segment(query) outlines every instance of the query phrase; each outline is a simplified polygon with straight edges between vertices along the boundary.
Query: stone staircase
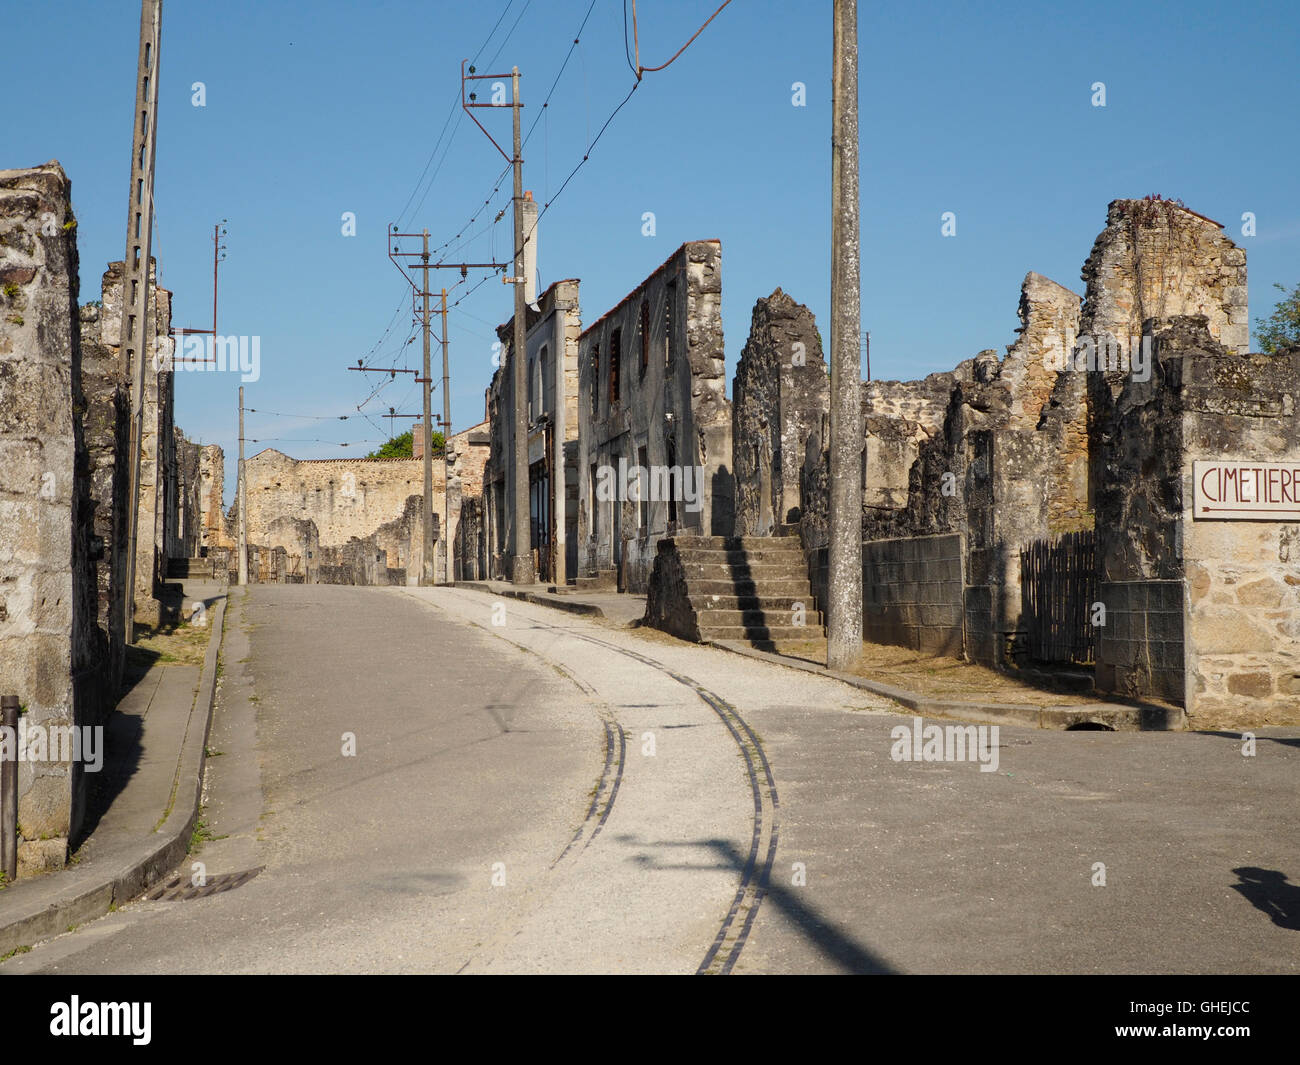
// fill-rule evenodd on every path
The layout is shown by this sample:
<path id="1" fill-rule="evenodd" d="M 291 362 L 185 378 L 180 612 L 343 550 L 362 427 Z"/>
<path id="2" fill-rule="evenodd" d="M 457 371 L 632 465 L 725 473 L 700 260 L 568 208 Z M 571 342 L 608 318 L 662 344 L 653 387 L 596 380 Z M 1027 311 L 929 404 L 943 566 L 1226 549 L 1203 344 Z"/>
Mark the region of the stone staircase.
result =
<path id="1" fill-rule="evenodd" d="M 740 537 L 679 536 L 660 543 L 648 602 L 647 623 L 688 639 L 745 641 L 771 650 L 778 641 L 818 639 L 823 636 L 822 615 L 815 610 L 801 543 L 797 537 Z M 796 624 L 799 605 L 803 610 L 802 625 Z"/>
<path id="2" fill-rule="evenodd" d="M 215 558 L 169 558 L 167 566 L 167 579 L 172 580 L 208 580 L 219 579 L 214 566 Z"/>

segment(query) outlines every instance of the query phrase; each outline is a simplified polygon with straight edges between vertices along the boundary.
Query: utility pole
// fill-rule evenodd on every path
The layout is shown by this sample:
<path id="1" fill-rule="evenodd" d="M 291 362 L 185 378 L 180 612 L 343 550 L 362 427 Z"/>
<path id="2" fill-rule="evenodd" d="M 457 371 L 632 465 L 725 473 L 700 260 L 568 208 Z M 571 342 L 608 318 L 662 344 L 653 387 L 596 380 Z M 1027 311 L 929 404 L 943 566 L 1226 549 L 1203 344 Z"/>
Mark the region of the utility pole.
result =
<path id="1" fill-rule="evenodd" d="M 444 516 L 442 534 L 444 569 L 444 583 L 450 586 L 453 582 L 450 552 L 450 510 L 449 453 L 451 434 L 449 380 L 448 333 L 447 315 L 448 311 L 446 287 L 441 290 L 441 327 L 443 403 L 442 429 L 444 437 L 443 452 L 444 478 Z"/>
<path id="2" fill-rule="evenodd" d="M 238 453 L 237 488 L 238 518 L 237 545 L 238 554 L 237 579 L 239 585 L 248 585 L 246 480 L 245 474 L 244 433 L 244 387 L 239 387 L 239 430 Z"/>
<path id="3" fill-rule="evenodd" d="M 536 580 L 531 553 L 531 513 L 529 485 L 526 327 L 525 314 L 524 222 L 519 85 L 519 72 L 517 66 L 512 69 L 513 165 L 514 275 L 513 355 L 514 477 L 513 495 L 515 518 L 514 553 L 512 563 L 512 584 L 533 584 Z"/>
<path id="4" fill-rule="evenodd" d="M 133 134 L 126 253 L 124 258 L 121 350 L 124 369 L 130 374 L 131 414 L 128 467 L 129 483 L 126 583 L 123 599 L 123 631 L 126 644 L 133 643 L 136 596 L 136 555 L 139 532 L 140 473 L 144 418 L 145 358 L 155 339 L 150 296 L 150 274 L 157 121 L 157 99 L 162 7 L 162 0 L 142 0 L 135 105 L 132 112 Z"/>
<path id="5" fill-rule="evenodd" d="M 862 476 L 860 453 L 863 443 L 861 428 L 860 261 L 858 157 L 857 0 L 833 0 L 832 223 L 829 554 L 827 640 L 827 667 L 834 669 L 850 668 L 862 653 L 862 555 L 861 550 Z"/>
<path id="6" fill-rule="evenodd" d="M 227 220 L 223 218 L 219 223 L 214 224 L 213 297 L 213 314 L 211 330 L 194 328 L 171 329 L 172 334 L 183 339 L 187 335 L 210 335 L 214 338 L 211 358 L 188 360 L 178 359 L 174 361 L 216 363 L 216 338 L 218 334 L 218 266 L 226 257 L 226 245 L 221 242 L 227 234 L 226 226 Z"/>
<path id="7" fill-rule="evenodd" d="M 421 585 L 427 586 L 436 583 L 436 570 L 433 549 L 432 521 L 433 511 L 432 487 L 431 390 L 431 348 L 430 293 L 428 284 L 429 258 L 429 234 L 427 227 L 422 231 L 423 247 L 421 258 L 423 272 L 422 297 L 423 365 L 422 389 L 423 405 L 423 483 L 424 501 L 423 505 L 422 574 Z"/>
<path id="8" fill-rule="evenodd" d="M 472 65 L 467 71 L 462 63 L 462 107 L 513 169 L 513 219 L 514 239 L 513 276 L 504 278 L 504 282 L 515 286 L 513 325 L 513 431 L 512 496 L 515 521 L 511 573 L 512 584 L 533 584 L 536 580 L 531 554 L 531 517 L 528 455 L 527 360 L 526 344 L 524 247 L 525 243 L 521 146 L 521 109 L 518 66 L 511 71 L 512 101 L 510 105 L 476 102 L 476 94 L 465 95 L 465 82 L 476 80 L 501 80 L 505 75 L 478 74 Z M 508 156 L 473 114 L 473 108 L 511 106 L 513 118 L 513 155 Z"/>

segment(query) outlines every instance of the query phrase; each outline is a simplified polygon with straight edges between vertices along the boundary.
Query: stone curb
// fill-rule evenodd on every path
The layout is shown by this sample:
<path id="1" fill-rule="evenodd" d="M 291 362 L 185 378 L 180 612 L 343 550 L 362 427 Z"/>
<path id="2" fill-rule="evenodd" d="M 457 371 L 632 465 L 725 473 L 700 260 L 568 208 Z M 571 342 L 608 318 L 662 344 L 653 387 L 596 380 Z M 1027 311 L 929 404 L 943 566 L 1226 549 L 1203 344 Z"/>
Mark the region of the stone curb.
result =
<path id="1" fill-rule="evenodd" d="M 158 831 L 132 847 L 125 859 L 119 858 L 87 884 L 60 886 L 61 873 L 49 874 L 54 897 L 42 903 L 31 902 L 23 915 L 0 926 L 0 957 L 19 946 L 29 945 L 65 932 L 68 928 L 104 916 L 114 904 L 120 905 L 139 896 L 184 859 L 199 813 L 203 770 L 215 696 L 217 657 L 221 646 L 226 596 L 220 598 L 209 616 L 216 639 L 210 637 L 196 695 L 178 763 L 178 785 L 170 812 Z"/>
<path id="2" fill-rule="evenodd" d="M 457 581 L 452 587 L 472 590 L 502 597 L 507 597 L 590 617 L 605 618 L 605 614 L 598 606 L 579 602 L 562 602 L 530 592 L 496 589 L 487 584 L 479 582 Z"/>
<path id="3" fill-rule="evenodd" d="M 1009 704 L 983 703 L 933 699 L 908 690 L 729 641 L 704 641 L 707 645 L 773 664 L 831 678 L 893 700 L 917 715 L 965 720 L 984 723 L 1064 730 L 1082 724 L 1101 724 L 1117 731 L 1164 731 L 1186 729 L 1185 711 L 1147 703 L 1129 704 L 1104 703 L 1036 708 Z"/>

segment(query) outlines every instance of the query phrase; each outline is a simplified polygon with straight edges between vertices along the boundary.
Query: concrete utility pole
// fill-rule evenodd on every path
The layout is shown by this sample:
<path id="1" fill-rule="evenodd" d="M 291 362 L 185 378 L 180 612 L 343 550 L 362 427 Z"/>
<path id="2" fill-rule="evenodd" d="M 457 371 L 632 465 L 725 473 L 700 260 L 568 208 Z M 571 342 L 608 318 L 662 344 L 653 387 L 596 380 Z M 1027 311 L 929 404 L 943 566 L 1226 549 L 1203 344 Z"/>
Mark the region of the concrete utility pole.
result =
<path id="1" fill-rule="evenodd" d="M 144 418 L 145 361 L 154 343 L 154 326 L 150 296 L 150 274 L 157 119 L 157 94 L 162 8 L 162 0 L 142 0 L 135 104 L 132 114 L 133 131 L 126 253 L 124 259 L 121 349 L 124 367 L 130 375 L 131 414 L 128 468 L 129 483 L 126 590 L 123 599 L 125 642 L 133 643 L 136 599 L 136 554 L 139 531 L 140 473 Z"/>
<path id="2" fill-rule="evenodd" d="M 238 519 L 237 544 L 238 557 L 237 566 L 237 580 L 240 585 L 248 585 L 247 520 L 244 438 L 244 390 L 242 385 L 239 389 L 239 429 L 238 452 L 237 489 Z"/>
<path id="3" fill-rule="evenodd" d="M 449 585 L 453 583 L 450 555 L 450 508 L 449 453 L 451 432 L 449 383 L 448 329 L 447 320 L 447 291 L 444 287 L 441 291 L 441 328 L 443 404 L 442 429 L 444 437 L 443 454 L 444 478 L 444 516 L 442 534 L 442 550 L 444 565 L 444 583 Z"/>
<path id="4" fill-rule="evenodd" d="M 423 271 L 422 298 L 423 368 L 422 376 L 423 418 L 422 424 L 423 438 L 423 505 L 422 574 L 421 585 L 428 586 L 436 583 L 432 522 L 433 510 L 432 488 L 431 391 L 431 334 L 429 276 L 429 233 L 426 227 L 422 232 L 423 246 L 421 261 Z"/>
<path id="5" fill-rule="evenodd" d="M 512 584 L 532 584 L 536 580 L 531 553 L 531 513 L 529 484 L 526 325 L 524 246 L 526 235 L 523 231 L 524 221 L 519 88 L 519 72 L 516 65 L 512 71 L 513 159 L 514 278 L 513 359 L 514 453 L 514 481 L 513 492 L 515 519 L 514 551 L 512 565 Z"/>
<path id="6" fill-rule="evenodd" d="M 832 245 L 830 389 L 830 467 L 827 668 L 848 669 L 860 658 L 862 649 L 862 564 L 861 543 L 862 477 L 860 454 L 863 445 L 861 424 L 860 265 L 858 157 L 857 0 L 834 0 L 832 150 Z"/>

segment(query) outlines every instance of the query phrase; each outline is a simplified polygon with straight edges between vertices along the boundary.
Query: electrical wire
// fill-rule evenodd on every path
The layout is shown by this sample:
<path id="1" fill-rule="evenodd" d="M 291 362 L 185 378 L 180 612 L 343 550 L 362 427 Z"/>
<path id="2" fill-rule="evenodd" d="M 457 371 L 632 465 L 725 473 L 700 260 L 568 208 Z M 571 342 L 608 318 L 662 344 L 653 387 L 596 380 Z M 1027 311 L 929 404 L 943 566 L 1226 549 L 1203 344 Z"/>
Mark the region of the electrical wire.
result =
<path id="1" fill-rule="evenodd" d="M 639 81 L 644 73 L 662 71 L 672 63 L 697 39 L 704 30 L 732 0 L 726 0 L 721 4 L 688 41 L 667 61 L 659 66 L 651 67 L 640 66 L 638 52 L 638 62 L 635 72 Z M 633 20 L 633 32 L 635 37 L 637 33 L 635 0 L 632 0 Z M 625 1 L 625 45 L 626 43 L 626 0 Z"/>

